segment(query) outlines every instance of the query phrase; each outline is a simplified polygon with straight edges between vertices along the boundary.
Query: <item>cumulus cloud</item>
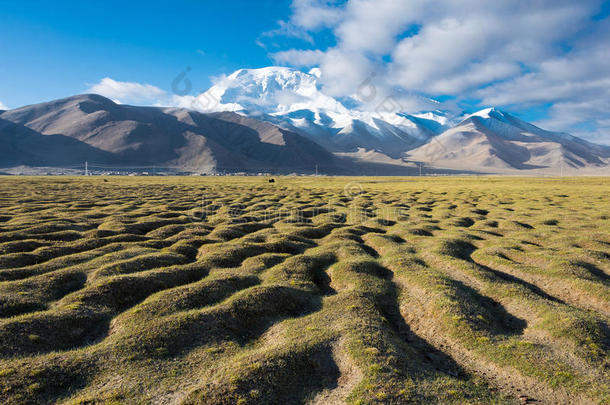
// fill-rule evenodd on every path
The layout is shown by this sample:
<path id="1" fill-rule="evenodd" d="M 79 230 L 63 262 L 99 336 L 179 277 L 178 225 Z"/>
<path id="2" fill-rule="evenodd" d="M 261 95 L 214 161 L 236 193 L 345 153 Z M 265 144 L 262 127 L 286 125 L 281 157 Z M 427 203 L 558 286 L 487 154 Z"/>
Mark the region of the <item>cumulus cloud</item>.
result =
<path id="1" fill-rule="evenodd" d="M 280 21 L 278 22 L 279 28 L 266 32 L 261 35 L 261 38 L 257 39 L 256 44 L 266 49 L 267 47 L 265 40 L 269 38 L 273 38 L 277 36 L 284 36 L 288 37 L 299 38 L 309 43 L 313 44 L 314 41 L 312 36 L 304 29 L 298 26 L 288 23 L 290 22 Z"/>
<path id="2" fill-rule="evenodd" d="M 134 104 L 147 104 L 152 105 L 161 103 L 166 100 L 168 96 L 165 91 L 155 86 L 148 84 L 143 84 L 135 82 L 123 82 L 114 80 L 107 77 L 102 79 L 99 83 L 95 84 L 88 89 L 88 92 L 102 95 L 109 98 L 118 103 L 125 104 L 133 103 Z"/>
<path id="3" fill-rule="evenodd" d="M 0 101 L 0 110 L 8 110 L 9 108 L 4 104 Z"/>
<path id="4" fill-rule="evenodd" d="M 549 115 L 546 119 L 539 120 L 536 124 L 544 128 L 557 131 L 567 131 L 575 135 L 583 137 L 593 142 L 610 145 L 610 117 L 608 113 L 610 110 L 610 97 L 606 92 L 605 97 L 601 96 L 593 99 L 585 99 L 578 101 L 566 101 L 555 103 L 549 108 Z"/>
<path id="5" fill-rule="evenodd" d="M 348 51 L 369 52 L 375 54 L 384 54 L 392 50 L 395 44 L 395 37 L 407 28 L 406 27 L 413 23 L 413 17 L 418 14 L 418 3 L 404 0 L 378 0 L 374 1 L 362 0 L 356 0 L 348 3 L 345 9 L 347 16 L 337 27 L 335 32 L 339 40 L 339 47 Z"/>
<path id="6" fill-rule="evenodd" d="M 292 9 L 293 13 L 290 20 L 290 24 L 294 26 L 309 30 L 314 30 L 334 25 L 342 19 L 342 11 L 340 7 L 337 7 L 337 1 L 311 0 L 294 0 L 292 4 Z"/>
<path id="7" fill-rule="evenodd" d="M 356 93 L 366 91 L 362 88 L 368 84 L 367 79 L 371 79 L 371 84 L 376 84 L 377 80 L 377 75 L 374 63 L 359 52 L 349 52 L 337 49 L 333 49 L 326 52 L 321 60 L 320 67 L 322 73 L 321 78 L 321 82 L 327 94 L 335 97 L 357 95 Z"/>
<path id="8" fill-rule="evenodd" d="M 226 104 L 220 105 L 219 97 L 212 94 L 202 93 L 197 95 L 189 94 L 182 94 L 190 92 L 190 83 L 186 88 L 186 92 L 171 93 L 152 85 L 135 82 L 123 82 L 115 80 L 111 78 L 103 78 L 96 84 L 88 88 L 88 92 L 102 95 L 119 104 L 129 104 L 162 107 L 173 107 L 197 110 L 204 112 L 223 111 L 237 109 L 238 105 Z M 227 76 L 223 75 L 212 79 L 215 84 L 221 84 L 225 81 L 229 80 Z"/>
<path id="9" fill-rule="evenodd" d="M 551 105 L 547 119 L 540 121 L 554 129 L 564 125 L 575 129 L 586 120 L 595 127 L 590 133 L 605 131 L 603 121 L 610 118 L 610 110 L 603 108 L 610 86 L 610 65 L 607 61 L 610 53 L 610 22 L 598 17 L 603 0 L 538 0 L 531 2 L 472 0 L 357 0 L 339 1 L 293 0 L 291 17 L 282 23 L 283 31 L 295 30 L 311 36 L 309 42 L 315 45 L 316 33 L 323 29 L 330 29 L 335 37 L 335 44 L 326 49 L 290 49 L 270 54 L 275 61 L 296 66 L 319 66 L 322 72 L 321 83 L 330 94 L 337 96 L 351 96 L 373 74 L 377 92 L 385 94 L 400 90 L 406 93 L 433 97 L 448 96 L 455 100 L 480 100 L 479 106 L 509 107 L 516 110 L 543 105 Z M 600 115 L 593 119 L 588 111 L 595 111 Z"/>
<path id="10" fill-rule="evenodd" d="M 301 50 L 292 49 L 284 51 L 278 52 L 271 55 L 272 59 L 279 64 L 286 64 L 300 66 L 310 66 L 319 65 L 325 53 L 320 50 Z"/>

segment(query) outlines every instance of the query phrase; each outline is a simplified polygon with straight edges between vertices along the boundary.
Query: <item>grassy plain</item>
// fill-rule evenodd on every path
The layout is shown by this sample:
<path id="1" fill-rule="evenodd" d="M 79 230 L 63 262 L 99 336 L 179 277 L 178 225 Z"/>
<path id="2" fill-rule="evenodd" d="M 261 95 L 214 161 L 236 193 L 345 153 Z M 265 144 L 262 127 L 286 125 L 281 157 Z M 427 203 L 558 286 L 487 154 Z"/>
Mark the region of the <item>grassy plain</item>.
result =
<path id="1" fill-rule="evenodd" d="M 346 403 L 610 403 L 610 178 L 277 178 L 274 184 L 263 178 L 61 177 L 0 177 L 0 403 L 96 404 L 134 403 L 183 404 Z"/>

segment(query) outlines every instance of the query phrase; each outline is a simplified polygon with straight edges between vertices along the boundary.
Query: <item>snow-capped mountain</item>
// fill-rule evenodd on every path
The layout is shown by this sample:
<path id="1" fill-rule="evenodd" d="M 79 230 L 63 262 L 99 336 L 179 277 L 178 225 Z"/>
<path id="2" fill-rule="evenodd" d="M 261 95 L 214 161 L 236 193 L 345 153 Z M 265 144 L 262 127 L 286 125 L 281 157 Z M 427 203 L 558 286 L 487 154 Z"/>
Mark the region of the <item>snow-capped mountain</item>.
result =
<path id="1" fill-rule="evenodd" d="M 356 106 L 362 104 L 356 96 L 340 101 L 323 93 L 319 84 L 320 70 L 315 68 L 307 73 L 284 67 L 267 67 L 259 69 L 241 69 L 222 79 L 203 94 L 198 96 L 193 106 L 203 111 L 232 111 L 267 121 L 303 135 L 334 152 L 345 153 L 355 153 L 362 149 L 378 151 L 393 158 L 399 158 L 407 151 L 424 144 L 431 138 L 448 128 L 449 118 L 441 111 L 421 112 L 410 114 L 403 111 L 391 111 L 387 108 L 378 108 L 374 111 L 367 111 Z M 345 104 L 357 107 L 348 109 Z"/>
<path id="2" fill-rule="evenodd" d="M 339 100 L 324 93 L 320 84 L 321 72 L 317 67 L 306 73 L 288 67 L 268 67 L 259 69 L 241 69 L 222 79 L 196 99 L 195 107 L 204 111 L 231 111 L 266 121 L 305 136 L 339 156 L 365 161 L 384 161 L 388 164 L 408 164 L 423 162 L 431 166 L 454 168 L 460 170 L 534 170 L 552 168 L 592 168 L 607 167 L 610 160 L 610 148 L 593 144 L 568 134 L 546 131 L 497 109 L 489 108 L 467 115 L 451 113 L 439 110 L 414 112 L 377 108 L 373 111 L 368 110 L 356 95 Z"/>
<path id="3" fill-rule="evenodd" d="M 426 144 L 408 152 L 408 160 L 424 162 L 435 166 L 465 170 L 498 169 L 514 170 L 559 168 L 574 169 L 607 167 L 610 160 L 610 147 L 593 144 L 569 134 L 547 131 L 519 119 L 507 113 L 494 108 L 488 108 L 466 116 L 459 124 L 437 136 Z"/>

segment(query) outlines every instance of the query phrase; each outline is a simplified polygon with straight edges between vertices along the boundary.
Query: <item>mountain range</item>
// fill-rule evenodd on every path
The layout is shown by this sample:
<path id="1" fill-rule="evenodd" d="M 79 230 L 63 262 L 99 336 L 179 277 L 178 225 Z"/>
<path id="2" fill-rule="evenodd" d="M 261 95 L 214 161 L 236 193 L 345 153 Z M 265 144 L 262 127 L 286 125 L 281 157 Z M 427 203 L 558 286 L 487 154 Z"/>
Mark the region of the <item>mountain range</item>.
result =
<path id="1" fill-rule="evenodd" d="M 443 111 L 429 111 L 410 114 L 385 107 L 381 99 L 372 112 L 358 107 L 362 103 L 358 95 L 338 100 L 324 93 L 319 86 L 320 71 L 316 67 L 308 73 L 284 67 L 268 67 L 259 69 L 241 69 L 228 76 L 197 97 L 192 106 L 202 111 L 233 111 L 267 121 L 307 137 L 334 153 L 346 153 L 355 152 L 359 149 L 375 150 L 394 158 L 399 158 L 407 151 L 424 144 L 434 136 L 449 128 L 449 119 Z"/>
<path id="2" fill-rule="evenodd" d="M 100 95 L 80 95 L 3 112 L 0 116 L 0 160 L 2 167 L 20 166 L 57 166 L 62 167 L 83 166 L 85 160 L 99 167 L 116 168 L 142 168 L 158 166 L 199 173 L 208 173 L 218 171 L 279 171 L 310 170 L 318 164 L 321 170 L 330 171 L 334 169 L 336 158 L 319 145 L 303 137 L 268 123 L 230 112 L 205 114 L 184 109 L 119 105 Z"/>
<path id="3" fill-rule="evenodd" d="M 119 104 L 99 95 L 81 95 L 0 112 L 0 167 L 82 167 L 84 161 L 106 168 L 145 167 L 163 167 L 182 172 L 205 173 L 232 172 L 312 173 L 345 174 L 415 174 L 422 165 L 428 172 L 445 173 L 467 172 L 555 174 L 559 171 L 576 174 L 607 173 L 610 166 L 610 147 L 594 144 L 566 133 L 546 131 L 498 109 L 490 108 L 471 114 L 453 114 L 440 110 L 410 112 L 387 108 L 368 111 L 357 95 L 341 99 L 326 95 L 319 83 L 320 70 L 314 69 L 307 73 L 284 67 L 269 67 L 260 69 L 241 69 L 222 79 L 208 90 L 192 100 L 190 108 L 132 106 Z"/>

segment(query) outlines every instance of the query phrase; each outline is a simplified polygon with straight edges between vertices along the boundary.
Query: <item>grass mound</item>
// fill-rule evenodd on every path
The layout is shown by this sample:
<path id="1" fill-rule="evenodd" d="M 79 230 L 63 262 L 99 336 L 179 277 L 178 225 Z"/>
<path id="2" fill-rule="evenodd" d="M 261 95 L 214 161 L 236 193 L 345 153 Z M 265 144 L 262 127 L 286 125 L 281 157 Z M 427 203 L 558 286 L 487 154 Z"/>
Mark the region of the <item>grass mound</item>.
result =
<path id="1" fill-rule="evenodd" d="M 258 178 L 14 178 L 0 182 L 0 404 L 53 403 L 79 404 L 116 403 L 251 404 L 301 403 L 324 404 L 425 403 L 450 404 L 559 403 L 607 403 L 610 399 L 610 182 L 605 179 L 430 178 L 422 179 L 362 179 L 278 177 L 273 186 Z"/>

